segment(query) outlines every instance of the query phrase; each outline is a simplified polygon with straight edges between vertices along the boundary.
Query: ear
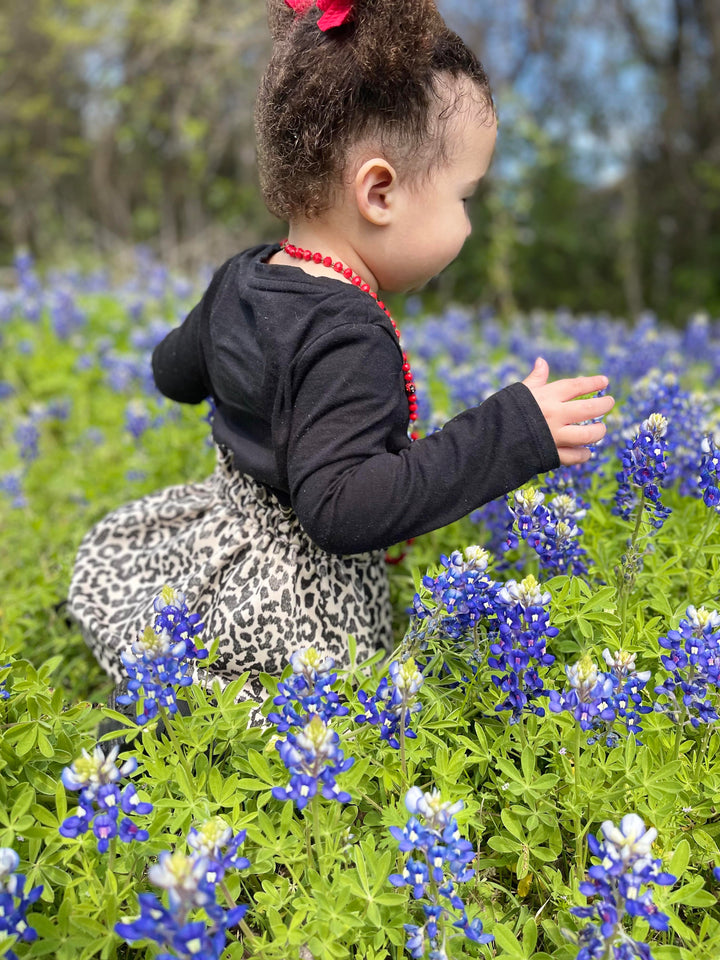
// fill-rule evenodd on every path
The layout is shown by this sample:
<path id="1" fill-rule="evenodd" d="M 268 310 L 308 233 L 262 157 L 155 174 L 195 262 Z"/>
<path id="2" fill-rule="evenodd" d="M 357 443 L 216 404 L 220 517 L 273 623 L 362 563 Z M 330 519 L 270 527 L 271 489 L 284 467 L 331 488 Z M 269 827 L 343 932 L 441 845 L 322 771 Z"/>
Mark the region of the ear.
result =
<path id="1" fill-rule="evenodd" d="M 364 162 L 357 172 L 354 182 L 354 195 L 358 210 L 362 217 L 373 224 L 383 226 L 390 222 L 393 212 L 393 206 L 397 190 L 398 180 L 394 167 L 384 158 L 375 157 Z"/>

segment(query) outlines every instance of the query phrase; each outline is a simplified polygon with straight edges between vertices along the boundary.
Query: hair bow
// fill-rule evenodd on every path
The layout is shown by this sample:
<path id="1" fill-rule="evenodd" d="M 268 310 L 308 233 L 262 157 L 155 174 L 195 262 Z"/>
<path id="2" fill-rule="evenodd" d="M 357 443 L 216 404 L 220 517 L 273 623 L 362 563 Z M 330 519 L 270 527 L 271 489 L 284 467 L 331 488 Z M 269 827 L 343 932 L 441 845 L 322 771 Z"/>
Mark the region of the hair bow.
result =
<path id="1" fill-rule="evenodd" d="M 317 7 L 322 11 L 322 15 L 318 21 L 318 27 L 323 31 L 342 25 L 352 19 L 354 0 L 317 0 Z M 314 4 L 314 0 L 285 0 L 286 4 L 293 9 L 298 16 L 303 16 Z"/>

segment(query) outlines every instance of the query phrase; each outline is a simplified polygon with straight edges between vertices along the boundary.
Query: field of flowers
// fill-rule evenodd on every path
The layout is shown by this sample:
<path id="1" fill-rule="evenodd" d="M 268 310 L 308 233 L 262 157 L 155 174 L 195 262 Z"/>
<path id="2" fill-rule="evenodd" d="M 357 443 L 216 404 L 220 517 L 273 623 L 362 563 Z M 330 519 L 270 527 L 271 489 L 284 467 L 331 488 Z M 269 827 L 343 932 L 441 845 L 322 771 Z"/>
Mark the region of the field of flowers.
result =
<path id="1" fill-rule="evenodd" d="M 510 960 L 716 960 L 720 955 L 720 732 L 720 321 L 694 316 L 684 330 L 670 330 L 648 314 L 630 326 L 605 316 L 535 313 L 502 325 L 488 309 L 409 317 L 401 326 L 421 394 L 421 431 L 436 430 L 454 413 L 526 374 L 538 353 L 548 359 L 553 377 L 604 372 L 618 401 L 606 437 L 585 467 L 559 470 L 467 519 L 389 552 L 398 644 L 392 656 L 359 664 L 349 638 L 349 670 L 320 659 L 313 650 L 289 651 L 283 678 L 266 676 L 266 725 L 248 725 L 251 704 L 236 701 L 243 678 L 222 689 L 212 681 L 213 641 L 171 583 L 156 597 L 156 618 L 140 638 L 128 638 L 129 701 L 136 704 L 137 723 L 104 707 L 112 685 L 96 665 L 62 607 L 76 547 L 88 527 L 114 506 L 170 483 L 203 478 L 213 467 L 207 407 L 182 408 L 161 399 L 152 385 L 148 356 L 155 343 L 186 314 L 196 291 L 141 252 L 132 282 L 113 285 L 105 274 L 39 274 L 27 256 L 17 259 L 17 285 L 0 293 L 0 573 L 0 956 L 70 959 L 156 957 L 291 960 L 500 957 Z M 118 728 L 98 741 L 98 723 L 111 716 Z"/>

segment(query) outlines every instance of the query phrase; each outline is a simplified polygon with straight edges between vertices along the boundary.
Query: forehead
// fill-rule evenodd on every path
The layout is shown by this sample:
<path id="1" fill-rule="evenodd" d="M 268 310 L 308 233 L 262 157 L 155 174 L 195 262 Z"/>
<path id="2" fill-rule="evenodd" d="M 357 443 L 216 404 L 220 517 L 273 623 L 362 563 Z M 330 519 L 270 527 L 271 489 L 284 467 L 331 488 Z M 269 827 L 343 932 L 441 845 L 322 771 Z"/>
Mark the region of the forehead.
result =
<path id="1" fill-rule="evenodd" d="M 448 161 L 459 173 L 472 179 L 479 179 L 487 173 L 494 151 L 497 134 L 497 123 L 493 114 L 475 108 L 458 115 L 448 129 L 447 139 Z"/>
<path id="2" fill-rule="evenodd" d="M 445 144 L 448 161 L 451 165 L 473 170 L 476 177 L 484 176 L 489 166 L 494 149 L 497 135 L 497 123 L 493 108 L 473 82 L 466 80 L 455 82 L 454 87 L 447 90 L 447 108 L 452 111 L 445 130 Z"/>

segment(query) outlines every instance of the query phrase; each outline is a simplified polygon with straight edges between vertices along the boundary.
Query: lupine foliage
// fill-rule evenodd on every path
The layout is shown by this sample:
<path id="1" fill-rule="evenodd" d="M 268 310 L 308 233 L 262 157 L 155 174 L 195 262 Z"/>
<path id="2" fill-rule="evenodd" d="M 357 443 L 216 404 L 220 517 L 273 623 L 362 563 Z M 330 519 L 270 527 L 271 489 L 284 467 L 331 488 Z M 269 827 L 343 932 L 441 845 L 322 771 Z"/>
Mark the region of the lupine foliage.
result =
<path id="1" fill-rule="evenodd" d="M 357 664 L 351 640 L 346 671 L 318 651 L 293 651 L 282 678 L 265 677 L 267 726 L 246 726 L 253 705 L 239 700 L 243 677 L 223 688 L 211 682 L 214 643 L 172 583 L 156 600 L 155 619 L 141 637 L 127 637 L 128 696 L 137 719 L 120 718 L 122 744 L 97 743 L 97 725 L 109 687 L 61 607 L 75 549 L 85 529 L 111 507 L 162 485 L 202 477 L 212 468 L 206 406 L 194 410 L 166 403 L 153 390 L 148 361 L 150 348 L 190 305 L 187 284 L 142 257 L 131 279 L 111 287 L 106 275 L 42 278 L 27 257 L 19 265 L 17 288 L 0 293 L 0 521 L 3 531 L 0 655 L 0 856 L 2 920 L 18 957 L 52 956 L 62 960 L 171 956 L 287 958 L 506 957 L 713 960 L 720 954 L 720 760 L 718 479 L 720 330 L 717 322 L 695 317 L 684 332 L 669 330 L 647 315 L 631 326 L 602 317 L 537 314 L 502 326 L 487 309 L 477 315 L 457 310 L 404 327 L 404 336 L 422 391 L 425 430 L 525 373 L 539 352 L 549 360 L 554 377 L 603 369 L 619 402 L 609 419 L 609 435 L 582 469 L 559 469 L 512 498 L 480 508 L 472 518 L 416 540 L 390 574 L 398 615 L 398 647 L 390 657 Z"/>

